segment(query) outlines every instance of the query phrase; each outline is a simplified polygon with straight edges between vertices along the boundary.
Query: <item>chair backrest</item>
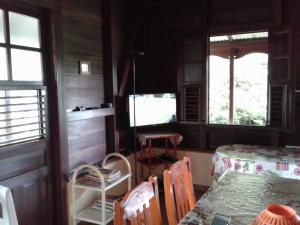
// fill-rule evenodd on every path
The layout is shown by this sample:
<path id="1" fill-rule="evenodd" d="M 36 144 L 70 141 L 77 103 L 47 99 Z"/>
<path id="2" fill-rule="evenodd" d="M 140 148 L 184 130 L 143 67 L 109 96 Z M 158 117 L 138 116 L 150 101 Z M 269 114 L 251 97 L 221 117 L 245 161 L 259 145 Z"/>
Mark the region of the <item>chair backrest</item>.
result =
<path id="1" fill-rule="evenodd" d="M 2 210 L 2 214 L 0 217 L 0 225 L 18 225 L 18 223 L 15 208 L 11 191 L 7 188 L 3 186 L 0 186 L 0 206 Z"/>
<path id="2" fill-rule="evenodd" d="M 166 206 L 167 214 L 169 225 L 176 225 L 195 205 L 195 199 L 191 171 L 191 166 L 190 159 L 184 156 L 183 160 L 179 160 L 168 169 L 164 171 L 164 190 Z"/>
<path id="3" fill-rule="evenodd" d="M 157 178 L 153 176 L 148 179 L 148 182 L 143 182 L 141 183 L 129 192 L 121 199 L 114 202 L 114 225 L 123 225 L 127 224 L 134 225 L 161 225 L 161 215 L 160 211 L 158 191 Z"/>

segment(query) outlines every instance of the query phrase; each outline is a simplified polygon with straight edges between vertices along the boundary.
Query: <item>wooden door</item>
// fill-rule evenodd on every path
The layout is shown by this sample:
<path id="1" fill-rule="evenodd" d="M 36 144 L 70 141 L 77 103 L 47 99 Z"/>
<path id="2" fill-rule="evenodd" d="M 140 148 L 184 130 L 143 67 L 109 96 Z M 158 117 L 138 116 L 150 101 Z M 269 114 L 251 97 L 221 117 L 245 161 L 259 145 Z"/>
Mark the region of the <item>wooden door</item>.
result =
<path id="1" fill-rule="evenodd" d="M 47 43 L 46 32 L 47 24 L 45 11 L 23 4 L 17 4 L 16 1 L 0 1 L 0 11 L 1 17 L 0 22 L 5 29 L 5 32 L 0 33 L 0 51 L 5 52 L 1 62 L 6 64 L 7 69 L 4 73 L 6 76 L 0 78 L 0 184 L 11 189 L 14 201 L 19 225 L 52 225 L 52 184 L 50 181 L 50 151 L 49 124 L 48 119 L 52 113 L 51 109 L 55 108 L 52 101 L 50 108 L 48 103 L 49 75 L 49 48 L 51 48 L 51 43 Z"/>

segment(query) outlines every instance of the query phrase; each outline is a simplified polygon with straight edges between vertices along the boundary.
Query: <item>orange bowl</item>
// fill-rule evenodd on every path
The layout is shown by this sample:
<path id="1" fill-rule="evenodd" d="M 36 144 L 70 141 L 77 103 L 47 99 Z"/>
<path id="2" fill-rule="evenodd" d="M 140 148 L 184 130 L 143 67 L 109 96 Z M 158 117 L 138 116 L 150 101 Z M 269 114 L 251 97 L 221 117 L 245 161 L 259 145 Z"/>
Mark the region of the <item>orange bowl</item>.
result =
<path id="1" fill-rule="evenodd" d="M 295 210 L 287 206 L 283 205 L 278 205 L 270 204 L 272 205 L 268 205 L 266 209 L 264 210 L 257 216 L 252 225 L 300 225 L 300 221 Z"/>

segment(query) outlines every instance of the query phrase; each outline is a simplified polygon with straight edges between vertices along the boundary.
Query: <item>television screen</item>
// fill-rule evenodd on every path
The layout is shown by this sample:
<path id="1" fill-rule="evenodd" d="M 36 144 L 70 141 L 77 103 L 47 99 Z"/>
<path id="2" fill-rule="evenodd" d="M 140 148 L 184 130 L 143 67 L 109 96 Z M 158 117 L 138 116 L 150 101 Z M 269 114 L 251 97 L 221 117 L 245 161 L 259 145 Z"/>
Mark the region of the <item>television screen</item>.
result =
<path id="1" fill-rule="evenodd" d="M 135 125 L 138 126 L 150 125 L 167 123 L 176 122 L 176 94 L 172 93 L 165 93 L 161 94 L 143 94 L 135 95 Z M 134 125 L 134 96 L 129 94 L 129 104 L 130 126 L 133 127 Z"/>

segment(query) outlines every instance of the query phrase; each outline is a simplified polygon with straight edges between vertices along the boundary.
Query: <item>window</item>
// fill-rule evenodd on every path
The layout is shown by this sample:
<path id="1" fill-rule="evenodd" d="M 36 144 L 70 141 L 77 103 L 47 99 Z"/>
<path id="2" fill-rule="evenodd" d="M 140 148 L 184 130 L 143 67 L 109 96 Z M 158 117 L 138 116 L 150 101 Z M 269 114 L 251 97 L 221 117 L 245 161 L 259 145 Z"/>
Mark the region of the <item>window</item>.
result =
<path id="1" fill-rule="evenodd" d="M 205 91 L 204 86 L 205 88 L 205 72 L 204 68 L 205 62 L 205 57 L 202 55 L 205 50 L 203 46 L 204 41 L 199 37 L 187 38 L 182 41 L 182 46 L 179 53 L 180 57 L 180 65 L 178 70 L 180 74 L 179 79 L 181 98 L 182 106 L 180 116 L 180 120 L 185 122 L 198 123 L 203 122 L 205 115 L 203 115 L 202 107 L 203 105 L 201 99 Z"/>
<path id="2" fill-rule="evenodd" d="M 260 32 L 254 33 L 227 35 L 210 37 L 209 75 L 209 123 L 214 124 L 227 124 L 253 126 L 264 126 L 267 122 L 268 90 L 268 39 L 268 32 Z"/>
<path id="3" fill-rule="evenodd" d="M 46 102 L 46 93 L 43 76 L 43 66 L 41 41 L 40 20 L 36 17 L 21 14 L 4 9 L 0 9 L 0 146 L 4 146 L 10 144 L 14 144 L 26 141 L 41 139 L 46 137 L 46 112 L 45 108 Z"/>

